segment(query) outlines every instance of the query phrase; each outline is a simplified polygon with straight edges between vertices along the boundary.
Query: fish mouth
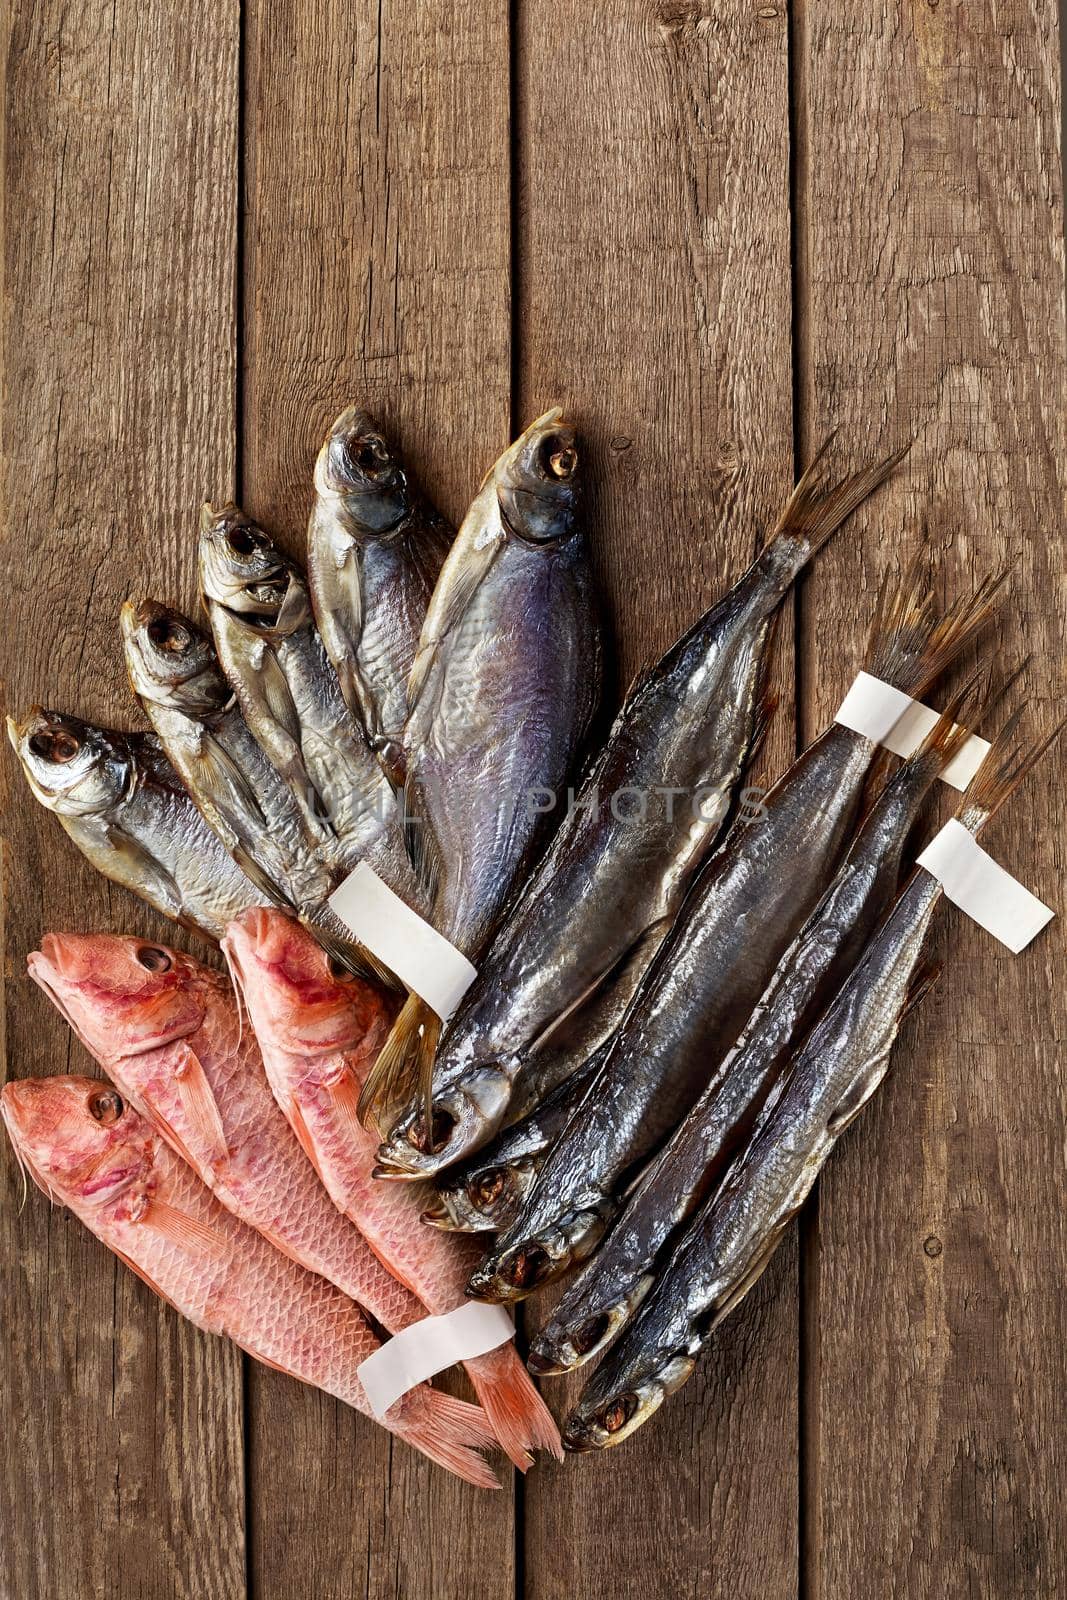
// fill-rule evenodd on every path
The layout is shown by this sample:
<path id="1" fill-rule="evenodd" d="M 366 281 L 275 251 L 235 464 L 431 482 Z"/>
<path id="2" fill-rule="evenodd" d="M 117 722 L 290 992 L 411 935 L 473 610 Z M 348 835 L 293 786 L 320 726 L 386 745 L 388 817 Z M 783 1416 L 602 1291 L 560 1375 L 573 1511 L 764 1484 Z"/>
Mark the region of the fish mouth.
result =
<path id="1" fill-rule="evenodd" d="M 540 1287 L 557 1279 L 573 1265 L 589 1255 L 602 1236 L 614 1211 L 612 1201 L 605 1200 L 601 1203 L 575 1209 L 539 1232 L 534 1232 L 490 1254 L 469 1279 L 468 1291 L 473 1297 L 506 1303 L 518 1301 Z"/>
<path id="2" fill-rule="evenodd" d="M 502 1066 L 486 1062 L 463 1086 L 434 1097 L 431 1136 L 428 1140 L 421 1110 L 413 1108 L 401 1117 L 379 1149 L 378 1159 L 384 1177 L 399 1180 L 432 1176 L 476 1151 L 497 1132 L 503 1120 L 510 1097 L 510 1076 Z"/>
<path id="3" fill-rule="evenodd" d="M 689 1377 L 695 1367 L 695 1358 L 683 1352 L 677 1352 L 659 1364 L 654 1372 L 624 1387 L 621 1382 L 609 1393 L 597 1393 L 597 1380 L 606 1369 L 602 1366 L 572 1412 L 567 1417 L 561 1430 L 564 1448 L 575 1454 L 615 1447 L 636 1432 Z"/>
<path id="4" fill-rule="evenodd" d="M 529 1364 L 538 1373 L 560 1374 L 578 1369 L 597 1357 L 616 1337 L 646 1296 L 654 1281 L 651 1274 L 645 1273 L 629 1294 L 609 1305 L 584 1311 L 580 1305 L 568 1311 L 566 1295 L 546 1324 L 531 1341 Z M 535 1358 L 539 1365 L 532 1365 Z"/>

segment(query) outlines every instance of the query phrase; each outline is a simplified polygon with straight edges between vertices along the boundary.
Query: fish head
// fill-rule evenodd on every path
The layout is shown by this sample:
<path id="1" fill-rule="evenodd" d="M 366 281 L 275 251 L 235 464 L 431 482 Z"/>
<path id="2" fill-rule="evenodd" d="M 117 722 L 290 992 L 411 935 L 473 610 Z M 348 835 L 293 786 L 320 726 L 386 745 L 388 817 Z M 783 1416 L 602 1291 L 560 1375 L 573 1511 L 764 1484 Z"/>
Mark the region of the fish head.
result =
<path id="1" fill-rule="evenodd" d="M 192 1035 L 203 1025 L 212 985 L 224 982 L 178 951 L 130 936 L 104 934 L 48 933 L 28 959 L 28 973 L 55 1004 L 87 1049 L 103 1064 L 143 1054 Z"/>
<path id="2" fill-rule="evenodd" d="M 346 525 L 356 538 L 373 538 L 393 532 L 411 511 L 411 493 L 405 468 L 367 413 L 353 406 L 335 420 L 321 448 L 315 467 L 315 488 L 320 497 L 343 502 Z"/>
<path id="3" fill-rule="evenodd" d="M 291 580 L 295 575 L 293 566 L 263 529 L 233 503 L 216 508 L 206 503 L 202 510 L 199 546 L 200 585 L 207 599 L 243 617 L 251 623 L 274 624 L 288 598 Z"/>
<path id="4" fill-rule="evenodd" d="M 501 1126 L 509 1103 L 511 1078 L 502 1063 L 488 1062 L 468 1070 L 456 1084 L 433 1095 L 431 1138 L 428 1133 L 421 1104 L 410 1104 L 393 1126 L 378 1155 L 383 1177 L 428 1177 L 454 1164 L 485 1144 Z"/>
<path id="5" fill-rule="evenodd" d="M 576 1208 L 541 1225 L 524 1216 L 511 1232 L 504 1234 L 468 1280 L 468 1293 L 473 1297 L 499 1303 L 511 1303 L 521 1300 L 538 1288 L 556 1280 L 574 1264 L 589 1255 L 603 1234 L 611 1211 L 610 1201 Z"/>
<path id="6" fill-rule="evenodd" d="M 358 1051 L 385 1016 L 383 999 L 376 990 L 332 959 L 298 921 L 275 907 L 253 907 L 230 923 L 221 945 L 237 987 L 244 998 L 256 1032 L 263 1045 L 293 1057 Z"/>
<path id="7" fill-rule="evenodd" d="M 510 533 L 531 546 L 555 546 L 567 539 L 577 528 L 581 483 L 580 461 L 575 430 L 563 420 L 562 410 L 554 408 L 533 422 L 500 458 L 495 468 L 497 494 L 502 517 Z"/>
<path id="8" fill-rule="evenodd" d="M 596 1357 L 613 1341 L 622 1327 L 627 1324 L 653 1284 L 652 1274 L 643 1274 L 635 1286 L 624 1293 L 613 1294 L 594 1267 L 594 1274 L 584 1293 L 577 1293 L 582 1279 L 577 1280 L 544 1325 L 531 1341 L 528 1362 L 531 1371 L 540 1376 L 559 1375 L 577 1369 Z"/>
<path id="9" fill-rule="evenodd" d="M 496 1165 L 484 1165 L 476 1171 L 455 1176 L 448 1172 L 438 1182 L 431 1204 L 423 1214 L 422 1221 L 447 1231 L 480 1232 L 503 1229 L 516 1217 L 536 1178 L 537 1168 L 533 1162 L 524 1160 Z"/>
<path id="10" fill-rule="evenodd" d="M 645 1423 L 667 1398 L 687 1380 L 695 1366 L 695 1357 L 685 1351 L 656 1349 L 643 1356 L 639 1354 L 628 1359 L 620 1346 L 619 1357 L 609 1356 L 595 1372 L 561 1429 L 564 1448 L 571 1452 L 584 1453 L 611 1447 L 620 1443 Z"/>
<path id="11" fill-rule="evenodd" d="M 0 1112 L 19 1160 L 42 1190 L 55 1200 L 85 1208 L 108 1203 L 151 1175 L 155 1138 L 146 1122 L 109 1083 L 86 1077 L 58 1076 L 8 1081 L 0 1092 Z"/>
<path id="12" fill-rule="evenodd" d="M 204 631 L 177 610 L 151 599 L 128 600 L 121 607 L 120 622 L 129 677 L 135 693 L 146 701 L 172 707 L 192 717 L 211 715 L 229 703 L 233 693 L 220 668 L 212 642 Z"/>
<path id="13" fill-rule="evenodd" d="M 34 707 L 21 722 L 7 718 L 8 735 L 36 797 L 45 807 L 63 816 L 89 816 L 105 811 L 120 801 L 133 777 L 131 754 L 124 738 L 70 716 Z"/>

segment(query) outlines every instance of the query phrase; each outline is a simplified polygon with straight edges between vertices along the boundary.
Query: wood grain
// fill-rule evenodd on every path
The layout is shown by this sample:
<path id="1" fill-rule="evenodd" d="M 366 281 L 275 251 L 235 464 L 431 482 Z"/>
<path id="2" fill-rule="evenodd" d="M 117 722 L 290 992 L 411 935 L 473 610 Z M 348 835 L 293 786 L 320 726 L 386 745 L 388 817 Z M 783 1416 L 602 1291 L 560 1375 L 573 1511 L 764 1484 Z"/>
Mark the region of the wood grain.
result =
<path id="1" fill-rule="evenodd" d="M 800 13 L 803 414 L 811 431 L 835 422 L 856 454 L 913 433 L 918 442 L 904 474 L 862 520 L 852 547 L 833 550 L 803 625 L 806 715 L 824 721 L 851 669 L 845 648 L 870 606 L 870 586 L 880 565 L 927 540 L 940 565 L 939 593 L 952 596 L 1008 557 L 1016 561 L 1012 593 L 983 653 L 1004 666 L 1031 650 L 1030 726 L 1047 728 L 1062 711 L 1067 584 L 1064 516 L 1065 390 L 1063 238 L 1057 38 L 1052 9 L 1018 2 L 983 7 L 885 0 L 860 14 L 839 0 Z M 1067 1306 L 1067 1234 L 1062 1223 L 1064 1088 L 1057 1061 L 1065 1033 L 1062 924 L 1016 959 L 957 914 L 944 911 L 934 944 L 946 967 L 938 994 L 908 1026 L 886 1087 L 825 1173 L 808 1251 L 810 1343 L 804 1442 L 809 1596 L 1061 1595 L 1067 1585 L 1062 1327 Z M 1063 910 L 1062 753 L 1035 774 L 988 836 L 996 858 Z"/>
<path id="2" fill-rule="evenodd" d="M 6 58 L 3 420 L 7 498 L 3 659 L 9 710 L 24 710 L 33 700 L 110 721 L 132 721 L 116 628 L 118 606 L 131 587 L 149 585 L 175 598 L 192 598 L 190 530 L 206 482 L 232 485 L 235 364 L 233 301 L 238 18 L 236 6 L 115 3 L 103 11 L 77 12 L 50 2 L 10 8 Z M 228 1600 L 244 1592 L 240 1359 L 234 1350 L 182 1323 L 64 1212 L 34 1190 L 19 1210 L 20 1184 L 5 1137 L 0 1208 L 5 1355 L 0 1366 L 0 1410 L 4 1418 L 0 1592 L 14 1600 L 176 1596 Z M 29 794 L 6 743 L 3 769 L 8 1073 L 15 1077 L 91 1067 L 60 1018 L 24 976 L 26 955 L 47 928 L 126 929 L 172 938 L 175 930 L 96 876 Z"/>
<path id="3" fill-rule="evenodd" d="M 785 13 L 778 7 L 636 0 L 597 6 L 524 0 L 516 44 L 519 177 L 517 419 L 558 400 L 572 409 L 588 444 L 593 539 L 618 637 L 622 680 L 671 642 L 745 567 L 792 481 L 787 35 Z M 796 1594 L 796 1262 L 787 1252 L 665 1417 L 616 1451 L 542 1469 L 525 1484 L 525 1593 L 536 1600 L 681 1593 L 772 1600 Z M 787 698 L 767 761 L 779 765 L 793 746 Z M 579 1381 L 555 1381 L 545 1389 L 563 1412 Z"/>
<path id="4" fill-rule="evenodd" d="M 247 9 L 243 464 L 242 492 L 252 509 L 301 553 L 315 456 L 326 427 L 345 405 L 361 402 L 389 429 L 442 509 L 457 519 L 507 436 L 510 410 L 508 25 L 506 4 L 461 0 L 441 5 L 300 2 L 282 10 L 254 0 Z M 479 1587 L 510 1594 L 514 1586 L 512 1492 L 490 1496 L 448 1478 L 388 1435 L 323 1397 L 253 1370 L 249 1384 L 251 1581 L 256 1600 L 465 1598 Z"/>

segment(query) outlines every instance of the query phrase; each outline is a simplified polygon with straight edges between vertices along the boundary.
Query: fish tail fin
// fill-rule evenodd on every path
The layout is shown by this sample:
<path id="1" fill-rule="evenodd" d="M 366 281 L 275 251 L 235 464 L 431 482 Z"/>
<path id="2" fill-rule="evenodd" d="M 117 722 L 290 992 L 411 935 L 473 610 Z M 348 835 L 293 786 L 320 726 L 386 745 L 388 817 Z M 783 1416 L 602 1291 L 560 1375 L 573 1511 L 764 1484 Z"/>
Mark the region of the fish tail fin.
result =
<path id="1" fill-rule="evenodd" d="M 1008 720 L 994 742 L 990 751 L 968 789 L 959 817 L 960 822 L 977 835 L 1019 787 L 1045 753 L 1058 739 L 1067 725 L 1067 717 L 1063 718 L 1046 734 L 1028 742 L 1017 737 L 1023 711 L 1021 707 Z"/>
<path id="2" fill-rule="evenodd" d="M 532 1464 L 532 1451 L 545 1448 L 559 1460 L 563 1459 L 559 1429 L 511 1342 L 464 1364 L 498 1441 L 515 1466 L 523 1472 Z"/>
<path id="3" fill-rule="evenodd" d="M 836 436 L 836 431 L 826 439 L 797 483 L 783 509 L 769 542 L 780 540 L 800 541 L 805 562 L 824 546 L 841 525 L 890 475 L 911 448 L 910 439 L 903 447 L 882 459 L 871 462 L 835 484 L 831 483 L 826 468 L 827 455 Z"/>
<path id="4" fill-rule="evenodd" d="M 403 1398 L 395 1425 L 386 1415 L 385 1424 L 433 1461 L 467 1482 L 486 1489 L 500 1489 L 500 1481 L 480 1452 L 495 1445 L 496 1438 L 481 1408 L 425 1386 Z"/>
<path id="5" fill-rule="evenodd" d="M 912 558 L 894 582 L 888 572 L 883 579 L 867 650 L 867 670 L 874 676 L 917 698 L 949 667 L 987 622 L 1010 575 L 1010 567 L 984 577 L 971 594 L 958 599 L 941 615 L 934 605 L 930 569 L 921 557 Z"/>
<path id="6" fill-rule="evenodd" d="M 359 1116 L 364 1123 L 373 1117 L 381 1123 L 389 1110 L 411 1098 L 413 1093 L 419 1093 L 427 1128 L 432 1097 L 432 1072 L 440 1030 L 440 1020 L 424 1000 L 416 994 L 409 994 L 372 1069 L 365 1080 L 359 1102 Z"/>

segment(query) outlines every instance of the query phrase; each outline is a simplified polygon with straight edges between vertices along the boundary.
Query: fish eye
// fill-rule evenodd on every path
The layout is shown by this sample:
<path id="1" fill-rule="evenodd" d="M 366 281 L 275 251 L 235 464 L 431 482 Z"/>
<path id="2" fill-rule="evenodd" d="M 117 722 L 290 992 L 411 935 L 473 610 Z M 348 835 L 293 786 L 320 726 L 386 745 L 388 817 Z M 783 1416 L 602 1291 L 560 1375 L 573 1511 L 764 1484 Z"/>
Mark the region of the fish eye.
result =
<path id="1" fill-rule="evenodd" d="M 503 1170 L 498 1167 L 484 1172 L 471 1186 L 471 1198 L 476 1205 L 488 1206 L 497 1200 L 504 1188 L 505 1176 Z"/>
<path id="2" fill-rule="evenodd" d="M 81 747 L 80 740 L 71 732 L 64 730 L 48 730 L 35 733 L 29 741 L 30 750 L 42 759 L 56 763 L 68 763 L 78 754 Z"/>
<path id="3" fill-rule="evenodd" d="M 125 1108 L 124 1103 L 119 1093 L 110 1087 L 93 1093 L 88 1101 L 88 1109 L 95 1120 L 105 1126 L 112 1126 L 122 1117 Z"/>
<path id="4" fill-rule="evenodd" d="M 618 1432 L 634 1415 L 638 1407 L 638 1397 L 632 1393 L 627 1393 L 615 1400 L 602 1414 L 600 1420 L 606 1432 L 612 1434 Z"/>
<path id="5" fill-rule="evenodd" d="M 162 617 L 150 623 L 147 630 L 148 638 L 159 649 L 169 653 L 180 653 L 187 649 L 192 641 L 189 631 L 183 624 L 173 619 Z"/>
<path id="6" fill-rule="evenodd" d="M 245 526 L 239 526 L 229 530 L 227 534 L 227 540 L 231 550 L 239 556 L 249 556 L 263 546 L 264 541 Z"/>
<path id="7" fill-rule="evenodd" d="M 154 973 L 164 973 L 170 970 L 172 963 L 171 957 L 166 950 L 157 946 L 141 945 L 136 952 L 138 962 L 147 970 Z"/>
<path id="8" fill-rule="evenodd" d="M 544 443 L 541 451 L 546 472 L 560 481 L 568 481 L 575 473 L 578 463 L 578 454 L 573 442 L 558 436 L 550 436 Z"/>
<path id="9" fill-rule="evenodd" d="M 327 956 L 327 964 L 330 975 L 339 982 L 353 981 L 354 975 L 350 969 L 338 956 L 332 954 Z"/>

